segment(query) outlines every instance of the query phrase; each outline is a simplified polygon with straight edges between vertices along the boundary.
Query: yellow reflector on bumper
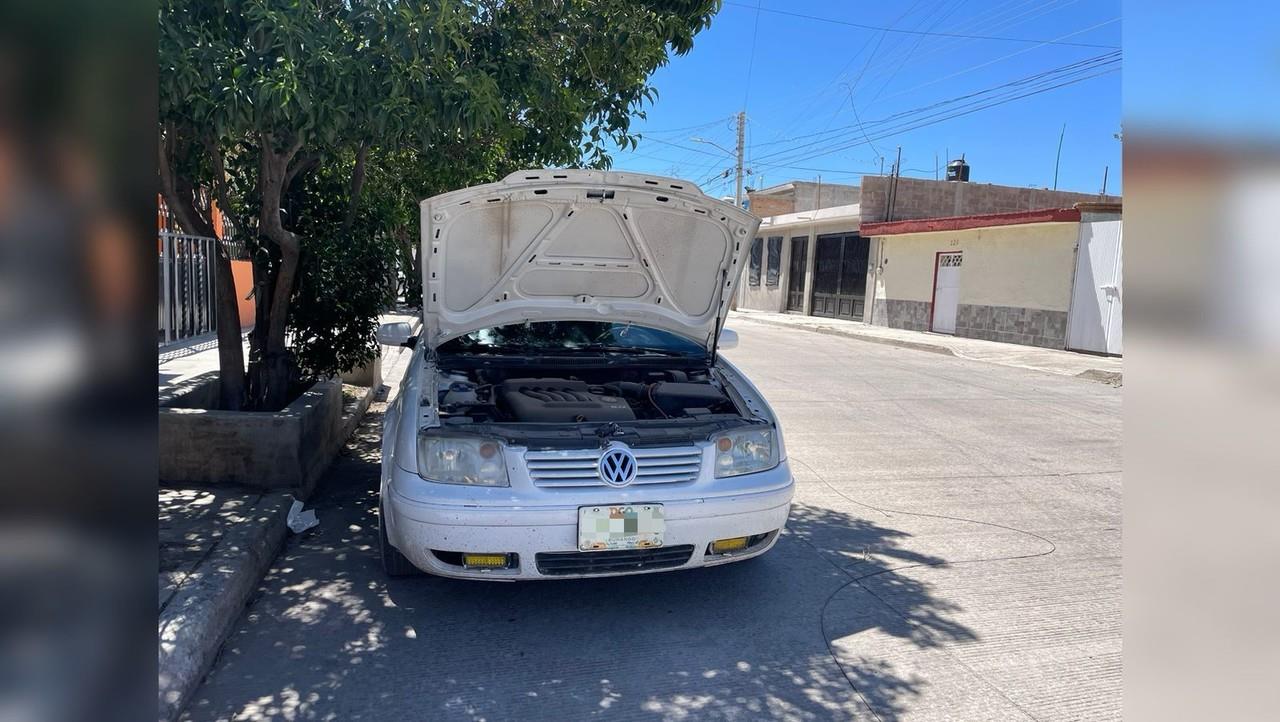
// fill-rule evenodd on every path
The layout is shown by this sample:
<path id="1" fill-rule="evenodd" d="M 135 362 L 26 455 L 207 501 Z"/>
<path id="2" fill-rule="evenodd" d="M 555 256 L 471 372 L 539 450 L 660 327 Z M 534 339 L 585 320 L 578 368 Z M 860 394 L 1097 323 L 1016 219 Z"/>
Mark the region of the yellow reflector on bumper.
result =
<path id="1" fill-rule="evenodd" d="M 464 553 L 462 556 L 464 566 L 478 568 L 504 568 L 508 566 L 508 554 L 478 554 Z"/>
<path id="2" fill-rule="evenodd" d="M 712 543 L 712 552 L 717 554 L 731 552 L 741 550 L 746 548 L 748 543 L 748 537 L 740 537 L 717 540 Z"/>

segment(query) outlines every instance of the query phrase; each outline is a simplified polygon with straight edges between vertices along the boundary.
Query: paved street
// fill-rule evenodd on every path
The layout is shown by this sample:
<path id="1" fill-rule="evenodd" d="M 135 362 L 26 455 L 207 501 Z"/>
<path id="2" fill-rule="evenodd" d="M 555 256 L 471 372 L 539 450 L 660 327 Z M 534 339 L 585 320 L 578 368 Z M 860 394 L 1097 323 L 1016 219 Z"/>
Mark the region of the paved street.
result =
<path id="1" fill-rule="evenodd" d="M 387 581 L 378 566 L 376 533 L 377 441 L 383 405 L 377 403 L 316 494 L 319 529 L 290 539 L 187 712 L 187 719 L 629 719 L 1119 719 L 1121 696 L 1121 389 L 1087 380 L 736 319 L 741 346 L 726 354 L 754 380 L 781 416 L 798 491 L 788 532 L 770 554 L 751 562 L 706 570 L 615 579 L 517 584 L 462 582 L 428 577 Z"/>

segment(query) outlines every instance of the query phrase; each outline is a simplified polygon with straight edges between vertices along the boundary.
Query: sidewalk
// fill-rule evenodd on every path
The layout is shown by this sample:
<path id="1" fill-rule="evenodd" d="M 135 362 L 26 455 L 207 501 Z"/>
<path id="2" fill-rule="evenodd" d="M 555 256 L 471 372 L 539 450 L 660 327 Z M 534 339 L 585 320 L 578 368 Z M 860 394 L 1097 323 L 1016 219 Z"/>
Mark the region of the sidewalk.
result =
<path id="1" fill-rule="evenodd" d="M 762 323 L 848 337 L 864 341 L 951 355 L 962 358 L 1062 375 L 1075 376 L 1114 385 L 1122 385 L 1123 359 L 1116 358 L 930 333 L 874 326 L 855 321 L 749 310 L 732 311 L 726 325 L 730 327 L 739 321 Z"/>
<path id="2" fill-rule="evenodd" d="M 162 397 L 169 388 L 180 386 L 201 374 L 218 370 L 218 349 L 216 335 L 211 334 L 164 347 L 159 349 L 159 392 Z M 383 314 L 380 318 L 380 323 L 404 321 L 416 327 L 420 324 L 421 316 L 410 310 L 399 310 Z M 246 361 L 248 356 L 247 328 L 242 335 Z"/>
<path id="3" fill-rule="evenodd" d="M 287 536 L 287 513 L 294 499 L 286 493 L 268 493 L 230 488 L 205 488 L 165 485 L 158 490 L 159 541 L 158 615 L 159 637 L 159 720 L 174 720 L 214 660 L 220 648 Z M 159 369 L 160 395 L 200 375 L 216 371 L 218 362 L 216 340 L 196 339 L 186 346 L 162 348 Z M 412 349 L 383 347 L 381 388 L 369 389 L 367 398 L 379 400 L 394 398 L 412 355 Z M 381 322 L 408 321 L 417 329 L 421 317 L 410 313 L 383 314 Z"/>

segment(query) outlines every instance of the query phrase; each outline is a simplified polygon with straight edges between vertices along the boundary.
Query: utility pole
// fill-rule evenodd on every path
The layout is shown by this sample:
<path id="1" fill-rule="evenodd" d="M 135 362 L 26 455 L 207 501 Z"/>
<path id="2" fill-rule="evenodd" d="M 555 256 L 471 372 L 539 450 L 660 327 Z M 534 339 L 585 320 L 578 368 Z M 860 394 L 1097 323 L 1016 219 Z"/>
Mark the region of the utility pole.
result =
<path id="1" fill-rule="evenodd" d="M 1100 193 L 1101 196 L 1105 196 L 1107 186 L 1109 169 L 1109 165 L 1104 166 L 1104 173 L 1101 192 Z"/>
<path id="2" fill-rule="evenodd" d="M 743 194 L 744 158 L 744 145 L 745 111 L 740 111 L 737 115 L 737 134 L 735 175 L 736 179 L 735 184 L 735 203 L 738 208 L 742 208 Z"/>
<path id="3" fill-rule="evenodd" d="M 1061 132 L 1055 160 L 1055 168 L 1053 189 L 1057 191 L 1058 182 L 1060 159 L 1063 141 L 1065 134 L 1066 123 L 1064 123 Z"/>
<path id="4" fill-rule="evenodd" d="M 893 211 L 896 204 L 896 193 L 898 185 L 898 180 L 900 176 L 901 152 L 901 146 L 897 147 L 897 156 L 893 168 L 892 181 L 891 179 L 886 201 L 885 221 L 893 221 Z"/>

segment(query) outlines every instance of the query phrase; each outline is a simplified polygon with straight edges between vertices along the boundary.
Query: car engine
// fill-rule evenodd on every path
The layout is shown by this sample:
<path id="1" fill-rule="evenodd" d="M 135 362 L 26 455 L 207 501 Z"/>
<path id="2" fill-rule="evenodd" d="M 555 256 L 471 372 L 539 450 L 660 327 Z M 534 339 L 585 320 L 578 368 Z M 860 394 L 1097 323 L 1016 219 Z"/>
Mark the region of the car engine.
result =
<path id="1" fill-rule="evenodd" d="M 493 368 L 466 373 L 454 373 L 443 378 L 440 386 L 439 409 L 443 417 L 466 416 L 478 422 L 581 423 L 619 422 L 648 419 L 703 417 L 721 414 L 737 414 L 737 408 L 724 391 L 707 373 L 676 370 L 602 374 L 585 371 L 579 376 L 537 376 L 504 378 Z"/>
<path id="2" fill-rule="evenodd" d="M 593 422 L 634 420 L 635 416 L 628 402 L 603 387 L 592 387 L 580 380 L 562 379 L 513 379 L 502 382 L 495 389 L 499 408 L 507 411 L 515 420 L 531 422 Z"/>

